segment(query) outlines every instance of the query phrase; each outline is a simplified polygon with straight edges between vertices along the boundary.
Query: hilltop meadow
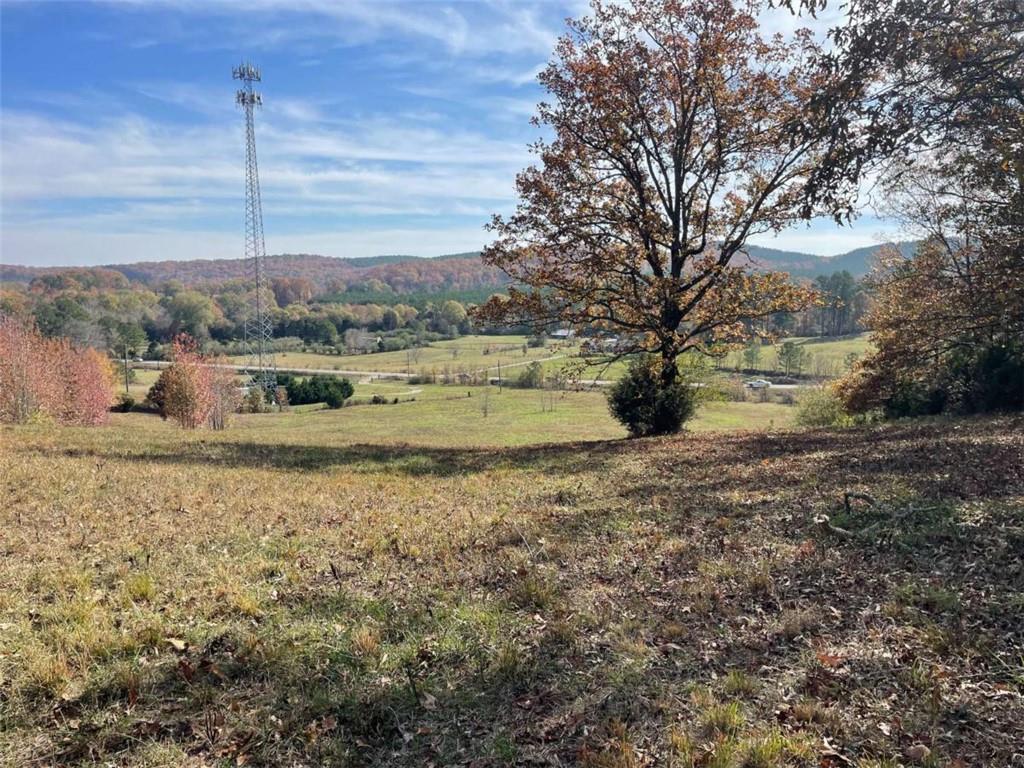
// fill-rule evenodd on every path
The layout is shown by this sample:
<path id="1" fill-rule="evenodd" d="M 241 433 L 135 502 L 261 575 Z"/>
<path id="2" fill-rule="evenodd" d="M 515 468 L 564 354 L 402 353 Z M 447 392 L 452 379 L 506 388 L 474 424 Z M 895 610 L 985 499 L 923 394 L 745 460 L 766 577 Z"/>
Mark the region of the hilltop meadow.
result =
<path id="1" fill-rule="evenodd" d="M 488 417 L 480 413 L 481 394 L 447 401 L 452 388 L 432 387 L 415 402 L 241 416 L 227 432 L 183 431 L 149 414 L 116 414 L 101 428 L 19 425 L 0 432 L 1 545 L 0 765 L 584 765 L 588 766 L 1003 765 L 1022 739 L 1021 578 L 1024 424 L 1019 417 L 906 423 L 846 430 L 708 432 L 630 442 L 611 418 L 593 419 L 595 392 L 570 393 L 542 412 L 539 391 L 492 392 Z M 869 493 L 875 504 L 843 505 L 844 491 Z M 820 521 L 824 514 L 850 535 L 829 534 Z M 397 396 L 405 384 L 373 382 Z"/>

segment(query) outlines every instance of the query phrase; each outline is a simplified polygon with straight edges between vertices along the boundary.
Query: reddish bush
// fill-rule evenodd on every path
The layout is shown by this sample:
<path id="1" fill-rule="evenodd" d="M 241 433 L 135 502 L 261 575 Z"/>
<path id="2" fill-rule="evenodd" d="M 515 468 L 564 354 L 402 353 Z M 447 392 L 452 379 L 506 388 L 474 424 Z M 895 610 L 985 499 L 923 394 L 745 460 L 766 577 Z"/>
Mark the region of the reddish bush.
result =
<path id="1" fill-rule="evenodd" d="M 55 344 L 58 359 L 58 380 L 63 386 L 63 396 L 60 401 L 60 413 L 58 417 L 61 422 L 92 425 L 103 423 L 106 419 L 113 401 L 113 368 L 108 358 L 92 348 L 77 349 L 64 339 Z"/>
<path id="2" fill-rule="evenodd" d="M 218 430 L 226 428 L 228 416 L 240 410 L 242 397 L 235 372 L 225 357 L 206 358 L 208 379 L 211 398 L 211 407 L 208 416 L 209 427 Z"/>
<path id="3" fill-rule="evenodd" d="M 21 423 L 39 414 L 49 417 L 61 423 L 90 425 L 104 423 L 113 401 L 113 376 L 109 361 L 95 349 L 75 347 L 68 339 L 50 339 L 42 336 L 35 327 L 11 318 L 0 318 L 0 421 Z"/>
<path id="4" fill-rule="evenodd" d="M 225 429 L 228 415 L 238 410 L 241 397 L 235 374 L 224 358 L 203 356 L 198 350 L 195 340 L 183 333 L 174 339 L 173 346 L 174 363 L 164 370 L 148 398 L 159 405 L 162 415 L 173 419 L 185 428 L 194 429 L 205 423 L 215 429 Z"/>

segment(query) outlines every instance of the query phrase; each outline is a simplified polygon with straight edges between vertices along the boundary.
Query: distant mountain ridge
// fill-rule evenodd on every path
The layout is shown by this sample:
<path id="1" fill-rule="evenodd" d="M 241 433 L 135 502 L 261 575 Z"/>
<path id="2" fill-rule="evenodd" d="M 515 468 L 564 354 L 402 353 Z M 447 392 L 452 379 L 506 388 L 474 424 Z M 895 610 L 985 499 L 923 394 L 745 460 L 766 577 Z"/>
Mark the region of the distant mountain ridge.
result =
<path id="1" fill-rule="evenodd" d="M 284 254 L 267 256 L 265 263 L 268 277 L 290 277 L 307 278 L 321 290 L 329 290 L 332 285 L 379 280 L 398 293 L 420 291 L 500 287 L 508 283 L 504 273 L 480 262 L 479 251 L 430 257 L 389 255 L 361 258 L 332 257 L 313 254 Z M 118 272 L 130 281 L 153 285 L 174 280 L 188 286 L 247 278 L 249 274 L 246 259 L 203 259 L 199 260 L 174 260 L 80 267 L 36 267 L 0 264 L 0 281 L 27 283 L 40 276 L 96 270 Z M 863 247 L 831 257 L 750 245 L 746 249 L 749 264 L 756 269 L 784 271 L 799 277 L 812 277 L 846 269 L 857 278 L 869 273 L 873 256 L 882 246 Z M 893 244 L 905 255 L 912 253 L 916 243 L 901 242 Z"/>
<path id="2" fill-rule="evenodd" d="M 829 257 L 752 245 L 748 245 L 745 249 L 749 255 L 751 265 L 756 268 L 789 272 L 792 276 L 811 277 L 830 274 L 837 271 L 848 271 L 855 277 L 862 277 L 870 272 L 875 254 L 883 247 L 894 246 L 906 257 L 911 256 L 918 245 L 915 241 L 897 241 L 899 242 L 862 247 L 834 256 Z"/>

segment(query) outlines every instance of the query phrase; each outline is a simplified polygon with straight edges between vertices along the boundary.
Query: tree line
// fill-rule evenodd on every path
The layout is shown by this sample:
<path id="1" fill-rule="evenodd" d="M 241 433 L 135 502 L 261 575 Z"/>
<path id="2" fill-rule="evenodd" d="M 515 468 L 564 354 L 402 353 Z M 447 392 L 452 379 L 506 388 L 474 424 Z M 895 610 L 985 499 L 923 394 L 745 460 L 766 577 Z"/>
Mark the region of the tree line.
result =
<path id="1" fill-rule="evenodd" d="M 118 273 L 104 276 L 102 271 L 93 270 L 77 276 L 60 274 L 37 278 L 25 288 L 6 288 L 0 292 L 0 313 L 33 323 L 44 336 L 68 338 L 79 344 L 108 349 L 117 358 L 125 353 L 167 358 L 173 338 L 184 332 L 204 346 L 230 353 L 232 344 L 243 339 L 245 322 L 253 304 L 253 284 L 244 280 L 187 289 L 179 282 L 169 282 L 155 289 L 129 283 Z M 384 336 L 383 348 L 398 349 L 439 338 L 453 338 L 473 330 L 467 307 L 451 298 L 417 308 L 407 304 L 348 304 L 317 301 L 308 280 L 284 278 L 272 280 L 263 305 L 269 307 L 275 337 L 294 339 L 305 345 L 320 345 L 350 352 L 376 350 L 378 337 Z"/>

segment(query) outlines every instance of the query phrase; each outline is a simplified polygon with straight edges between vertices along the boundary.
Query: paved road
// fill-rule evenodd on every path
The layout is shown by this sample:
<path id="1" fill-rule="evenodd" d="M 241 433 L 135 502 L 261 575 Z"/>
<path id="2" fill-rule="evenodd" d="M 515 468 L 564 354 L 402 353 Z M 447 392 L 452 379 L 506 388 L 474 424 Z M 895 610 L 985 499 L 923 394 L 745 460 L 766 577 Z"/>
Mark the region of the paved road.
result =
<path id="1" fill-rule="evenodd" d="M 278 372 L 300 375 L 314 375 L 318 374 L 347 376 L 360 379 L 364 383 L 377 379 L 406 380 L 417 374 L 393 372 L 315 368 L 277 367 Z M 161 369 L 171 364 L 165 361 L 142 361 L 131 363 L 131 367 L 143 369 Z M 572 383 L 584 386 L 610 386 L 615 381 L 600 379 L 586 379 Z M 541 362 L 564 358 L 564 354 L 538 360 L 513 363 L 501 366 L 502 370 L 520 367 L 535 362 Z M 770 390 L 792 390 L 808 385 L 792 384 L 772 384 Z M 231 364 L 216 366 L 243 372 L 247 370 L 247 366 Z M 496 376 L 490 376 L 489 381 L 494 384 L 498 380 Z M 488 371 L 497 370 L 497 365 L 482 370 Z M 759 390 L 750 389 L 753 393 Z M 509 383 L 507 377 L 504 382 Z"/>
<path id="2" fill-rule="evenodd" d="M 477 372 L 494 371 L 499 369 L 503 370 L 525 366 L 527 366 L 535 362 L 541 363 L 565 358 L 564 353 L 552 356 L 530 360 L 492 365 L 478 370 Z"/>
<path id="3" fill-rule="evenodd" d="M 406 380 L 417 374 L 399 372 L 363 370 L 352 370 L 328 368 L 306 368 L 277 366 L 276 370 L 280 372 L 301 375 L 309 375 L 322 374 L 358 377 L 369 379 L 383 379 Z M 566 355 L 555 355 L 548 357 L 480 368 L 477 372 L 496 370 L 500 367 L 503 371 L 527 365 L 533 362 L 545 362 L 563 358 Z M 132 368 L 149 369 L 161 369 L 170 365 L 168 361 L 138 361 L 131 363 Z M 243 372 L 247 370 L 247 366 L 235 364 L 217 366 Z"/>

